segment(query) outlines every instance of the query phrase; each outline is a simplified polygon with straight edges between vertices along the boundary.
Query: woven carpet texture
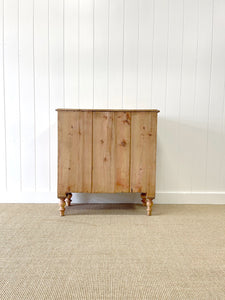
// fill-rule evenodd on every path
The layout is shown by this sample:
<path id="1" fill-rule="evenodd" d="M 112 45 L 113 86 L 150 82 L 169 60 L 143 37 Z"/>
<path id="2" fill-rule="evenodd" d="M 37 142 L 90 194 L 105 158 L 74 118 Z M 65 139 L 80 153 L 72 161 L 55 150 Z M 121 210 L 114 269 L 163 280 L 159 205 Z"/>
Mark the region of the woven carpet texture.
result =
<path id="1" fill-rule="evenodd" d="M 153 205 L 152 217 L 147 217 L 145 208 L 140 204 L 76 204 L 66 209 L 65 217 L 60 217 L 57 204 L 0 204 L 0 300 L 66 299 L 95 300 L 113 299 L 118 300 L 128 299 L 136 300 L 143 299 L 147 300 L 164 299 L 196 299 L 201 300 L 225 299 L 225 205 Z"/>

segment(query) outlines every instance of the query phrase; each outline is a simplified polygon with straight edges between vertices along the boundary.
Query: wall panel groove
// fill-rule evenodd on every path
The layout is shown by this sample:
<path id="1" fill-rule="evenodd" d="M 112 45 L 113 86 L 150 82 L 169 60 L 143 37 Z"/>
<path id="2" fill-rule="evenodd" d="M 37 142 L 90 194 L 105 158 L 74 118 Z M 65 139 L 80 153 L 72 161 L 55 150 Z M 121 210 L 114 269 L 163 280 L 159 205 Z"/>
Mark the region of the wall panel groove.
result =
<path id="1" fill-rule="evenodd" d="M 20 137 L 20 125 L 19 102 L 19 83 L 18 76 L 19 72 L 18 59 L 19 52 L 18 45 L 18 1 L 14 0 L 4 1 L 4 45 L 2 45 L 4 48 L 4 73 L 5 107 L 6 129 L 6 149 L 7 153 L 6 157 L 7 171 L 7 187 L 9 190 L 13 189 L 19 191 L 21 187 L 21 182 Z"/>
<path id="2" fill-rule="evenodd" d="M 4 64 L 5 66 L 4 53 L 4 0 L 0 0 L 0 21 L 1 19 L 0 26 L 0 99 L 1 97 L 0 106 L 0 138 L 2 142 L 2 147 L 0 147 L 0 166 L 1 164 L 0 173 L 0 182 L 1 190 L 7 190 L 7 158 L 6 137 L 6 113 L 5 92 L 5 69 Z"/>
<path id="3" fill-rule="evenodd" d="M 0 155 L 0 169 L 1 189 L 9 192 L 13 189 L 25 193 L 43 192 L 47 193 L 56 191 L 57 169 L 57 117 L 55 109 L 59 107 L 78 108 L 160 108 L 158 124 L 157 186 L 161 198 L 164 193 L 205 193 L 225 193 L 225 187 L 225 43 L 224 39 L 225 25 L 225 0 L 219 0 L 88 0 L 0 0 L 0 137 L 2 144 Z"/>

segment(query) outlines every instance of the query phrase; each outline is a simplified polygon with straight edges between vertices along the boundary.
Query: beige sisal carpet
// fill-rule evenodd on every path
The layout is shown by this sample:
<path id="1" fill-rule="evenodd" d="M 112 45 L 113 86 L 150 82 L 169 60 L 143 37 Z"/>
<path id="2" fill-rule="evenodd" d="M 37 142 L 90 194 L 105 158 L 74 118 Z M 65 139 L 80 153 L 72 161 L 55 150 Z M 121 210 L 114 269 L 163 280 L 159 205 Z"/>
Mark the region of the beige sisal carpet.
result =
<path id="1" fill-rule="evenodd" d="M 0 300 L 53 299 L 85 299 L 96 300 L 113 299 L 143 299 L 147 300 L 154 299 L 211 299 L 225 299 L 225 206 L 219 205 L 154 205 L 152 217 L 145 216 L 145 209 L 142 205 L 126 204 L 98 204 L 86 205 L 80 204 L 71 206 L 67 211 L 65 217 L 58 217 L 58 206 L 54 204 L 0 204 Z"/>

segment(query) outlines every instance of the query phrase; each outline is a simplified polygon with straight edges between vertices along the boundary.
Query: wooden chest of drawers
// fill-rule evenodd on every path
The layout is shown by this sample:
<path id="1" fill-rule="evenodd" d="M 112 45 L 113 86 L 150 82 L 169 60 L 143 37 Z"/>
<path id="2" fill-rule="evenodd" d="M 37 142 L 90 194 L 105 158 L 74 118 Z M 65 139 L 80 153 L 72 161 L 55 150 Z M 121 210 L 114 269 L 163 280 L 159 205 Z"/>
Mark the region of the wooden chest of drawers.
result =
<path id="1" fill-rule="evenodd" d="M 58 114 L 58 197 L 60 200 L 60 215 L 64 216 L 65 205 L 70 206 L 72 193 L 141 193 L 141 197 L 143 205 L 147 206 L 147 215 L 151 215 L 152 206 L 155 195 L 156 161 L 157 116 L 158 110 L 87 110 L 65 109 L 57 109 Z"/>

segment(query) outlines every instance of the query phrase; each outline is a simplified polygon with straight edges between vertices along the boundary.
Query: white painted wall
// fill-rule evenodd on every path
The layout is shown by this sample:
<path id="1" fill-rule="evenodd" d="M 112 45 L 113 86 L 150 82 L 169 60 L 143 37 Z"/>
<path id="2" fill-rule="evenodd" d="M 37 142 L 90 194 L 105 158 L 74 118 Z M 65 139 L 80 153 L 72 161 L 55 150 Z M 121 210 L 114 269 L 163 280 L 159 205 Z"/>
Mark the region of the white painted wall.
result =
<path id="1" fill-rule="evenodd" d="M 0 182 L 2 194 L 0 202 L 35 202 L 56 201 L 57 163 L 57 119 L 56 108 L 154 108 L 160 109 L 158 128 L 157 179 L 157 201 L 161 203 L 225 203 L 225 26 L 225 0 L 47 0 L 0 0 L 0 141 Z M 92 199 L 104 201 L 134 201 L 139 200 L 138 195 L 110 196 L 104 197 L 95 195 Z"/>

